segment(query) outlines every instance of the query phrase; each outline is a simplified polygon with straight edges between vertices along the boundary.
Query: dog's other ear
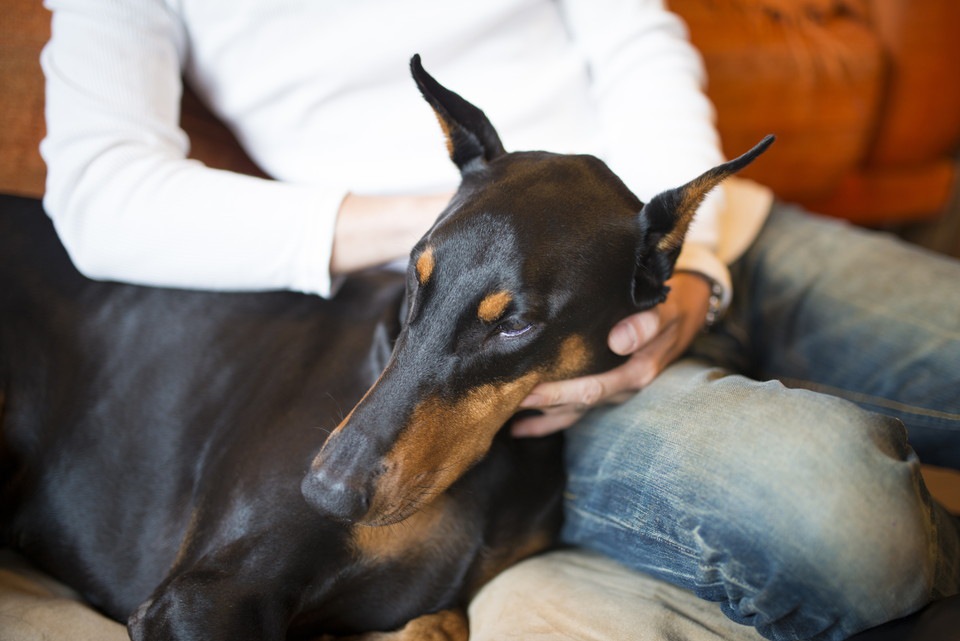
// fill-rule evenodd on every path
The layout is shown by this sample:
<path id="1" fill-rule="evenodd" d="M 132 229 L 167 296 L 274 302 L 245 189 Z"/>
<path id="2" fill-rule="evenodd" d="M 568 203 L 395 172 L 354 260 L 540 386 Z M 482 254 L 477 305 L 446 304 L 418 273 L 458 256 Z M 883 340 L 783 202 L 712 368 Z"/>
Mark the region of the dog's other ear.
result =
<path id="1" fill-rule="evenodd" d="M 683 186 L 659 194 L 643 207 L 639 215 L 640 236 L 641 240 L 638 252 L 637 267 L 634 282 L 634 302 L 641 308 L 649 308 L 663 301 L 669 289 L 663 284 L 670 276 L 693 217 L 706 195 L 723 180 L 747 166 L 768 148 L 776 138 L 769 134 L 751 150 L 737 158 L 713 168 Z"/>
<path id="2" fill-rule="evenodd" d="M 425 71 L 418 54 L 413 56 L 410 63 L 411 72 L 423 96 L 435 111 L 447 141 L 448 153 L 463 175 L 482 168 L 486 163 L 505 153 L 499 137 L 491 123 L 481 110 L 458 95 L 442 86 Z"/>

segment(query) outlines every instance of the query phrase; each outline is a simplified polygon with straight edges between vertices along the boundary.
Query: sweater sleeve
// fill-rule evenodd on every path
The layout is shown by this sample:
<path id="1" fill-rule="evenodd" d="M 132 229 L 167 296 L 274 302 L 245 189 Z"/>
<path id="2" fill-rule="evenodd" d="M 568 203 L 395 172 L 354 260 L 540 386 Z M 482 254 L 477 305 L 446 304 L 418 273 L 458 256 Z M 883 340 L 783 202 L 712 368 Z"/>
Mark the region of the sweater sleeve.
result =
<path id="1" fill-rule="evenodd" d="M 77 268 L 89 277 L 161 286 L 231 290 L 289 289 L 326 295 L 330 288 L 329 264 L 335 219 L 344 191 L 333 186 L 296 185 L 215 170 L 187 158 L 190 141 L 178 125 L 184 59 L 188 55 L 186 33 L 176 13 L 162 0 L 104 0 L 94 3 L 77 0 L 47 0 L 53 13 L 52 36 L 41 57 L 46 80 L 47 135 L 40 148 L 49 169 L 44 204 Z"/>
<path id="2" fill-rule="evenodd" d="M 705 73 L 699 54 L 688 41 L 686 29 L 679 17 L 667 11 L 661 0 L 564 0 L 563 8 L 570 33 L 588 61 L 604 157 L 608 164 L 644 202 L 660 192 L 685 183 L 724 161 L 715 128 L 713 107 L 703 92 Z M 730 279 L 725 265 L 713 255 L 719 241 L 720 225 L 718 218 L 723 205 L 723 191 L 717 188 L 704 200 L 689 231 L 685 248 L 678 260 L 678 269 L 701 272 L 724 288 L 724 303 L 730 299 Z"/>

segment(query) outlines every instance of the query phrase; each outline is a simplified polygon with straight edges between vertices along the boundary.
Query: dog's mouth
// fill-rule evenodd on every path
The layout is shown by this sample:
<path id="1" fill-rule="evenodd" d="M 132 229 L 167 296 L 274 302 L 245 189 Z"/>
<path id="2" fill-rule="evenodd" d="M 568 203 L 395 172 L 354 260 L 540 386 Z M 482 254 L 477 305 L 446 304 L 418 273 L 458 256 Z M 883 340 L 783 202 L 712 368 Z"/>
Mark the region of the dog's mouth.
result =
<path id="1" fill-rule="evenodd" d="M 395 559 L 410 559 L 411 549 L 427 550 L 432 562 L 437 560 L 437 555 L 459 553 L 465 543 L 474 539 L 477 534 L 472 523 L 457 516 L 456 502 L 441 497 L 413 512 L 401 521 L 355 524 L 351 531 L 351 545 L 362 558 L 377 561 L 389 561 Z"/>
<path id="2" fill-rule="evenodd" d="M 392 507 L 384 511 L 377 514 L 371 518 L 364 518 L 356 521 L 356 525 L 366 527 L 379 528 L 398 524 L 405 521 L 425 508 L 431 502 L 428 500 L 423 500 L 418 497 L 401 505 Z"/>
<path id="3" fill-rule="evenodd" d="M 361 520 L 356 522 L 355 525 L 362 527 L 377 528 L 391 526 L 404 522 L 419 510 L 420 506 L 407 510 L 398 510 L 381 516 L 373 520 Z"/>

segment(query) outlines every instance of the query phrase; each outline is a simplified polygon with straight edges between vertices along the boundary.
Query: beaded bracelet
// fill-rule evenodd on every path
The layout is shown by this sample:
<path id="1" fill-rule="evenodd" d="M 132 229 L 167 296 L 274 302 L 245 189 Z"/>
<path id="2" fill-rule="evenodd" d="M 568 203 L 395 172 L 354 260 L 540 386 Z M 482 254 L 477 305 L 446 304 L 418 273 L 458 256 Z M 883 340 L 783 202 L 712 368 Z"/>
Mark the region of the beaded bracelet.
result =
<path id="1" fill-rule="evenodd" d="M 704 329 L 708 329 L 714 326 L 720 319 L 722 310 L 721 307 L 724 292 L 722 287 L 718 282 L 708 278 L 710 289 L 710 296 L 708 302 L 708 309 L 705 318 Z"/>
<path id="2" fill-rule="evenodd" d="M 710 288 L 710 293 L 708 301 L 708 307 L 705 318 L 703 330 L 709 330 L 719 321 L 722 316 L 722 303 L 724 296 L 724 291 L 723 286 L 712 278 L 698 271 L 686 270 L 676 270 L 676 273 L 685 273 L 697 276 L 701 278 L 707 283 Z"/>

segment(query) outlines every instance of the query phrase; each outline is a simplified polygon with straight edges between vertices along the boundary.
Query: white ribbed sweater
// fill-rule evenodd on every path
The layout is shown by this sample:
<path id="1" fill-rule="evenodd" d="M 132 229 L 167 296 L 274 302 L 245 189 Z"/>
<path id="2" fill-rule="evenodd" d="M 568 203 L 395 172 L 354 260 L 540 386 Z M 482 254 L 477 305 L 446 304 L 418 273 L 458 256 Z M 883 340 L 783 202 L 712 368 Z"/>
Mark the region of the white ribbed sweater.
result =
<path id="1" fill-rule="evenodd" d="M 709 103 L 701 93 L 702 65 L 679 20 L 655 0 L 405 0 L 47 0 L 53 15 L 52 38 L 41 57 L 47 80 L 47 136 L 40 148 L 49 167 L 45 205 L 77 266 L 90 277 L 166 286 L 225 289 L 288 289 L 325 294 L 330 290 L 329 262 L 336 213 L 345 194 L 407 194 L 454 188 L 459 176 L 446 156 L 438 125 L 410 79 L 407 64 L 412 53 L 420 53 L 429 72 L 486 111 L 509 150 L 534 149 L 595 154 L 603 158 L 643 200 L 664 189 L 681 184 L 721 161 Z M 680 262 L 725 284 L 729 281 L 722 263 L 747 244 L 770 202 L 766 192 L 748 189 L 730 198 L 715 196 L 703 205 Z M 190 142 L 177 126 L 182 75 L 232 129 L 251 156 L 274 180 L 257 179 L 212 169 L 186 159 Z M 735 229 L 727 212 L 733 204 L 752 220 L 751 229 Z"/>

